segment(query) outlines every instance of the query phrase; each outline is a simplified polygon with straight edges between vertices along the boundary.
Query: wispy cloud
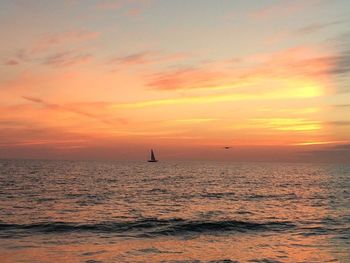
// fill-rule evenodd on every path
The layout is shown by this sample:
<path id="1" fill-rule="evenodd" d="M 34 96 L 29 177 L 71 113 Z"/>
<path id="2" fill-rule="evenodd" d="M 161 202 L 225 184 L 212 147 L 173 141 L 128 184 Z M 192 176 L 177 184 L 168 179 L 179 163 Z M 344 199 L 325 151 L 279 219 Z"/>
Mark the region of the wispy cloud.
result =
<path id="1" fill-rule="evenodd" d="M 110 121 L 104 118 L 88 112 L 80 110 L 80 109 L 72 107 L 72 106 L 61 105 L 47 102 L 39 98 L 28 96 L 22 96 L 22 98 L 28 101 L 43 105 L 43 106 L 56 110 L 61 110 L 70 112 L 87 117 L 104 123 L 107 124 L 114 124 Z M 128 122 L 124 119 L 118 117 L 117 121 L 122 124 L 126 124 Z"/>
<path id="2" fill-rule="evenodd" d="M 43 145 L 60 145 L 76 143 L 83 143 L 87 141 L 85 140 L 60 140 L 50 139 L 52 140 L 44 139 L 38 139 L 36 140 L 22 140 L 17 142 L 5 143 L 0 144 L 0 146 L 26 146 Z M 69 146 L 70 145 L 66 146 L 69 147 Z M 74 148 L 76 147 L 75 145 Z"/>
<path id="3" fill-rule="evenodd" d="M 292 144 L 294 145 L 305 146 L 322 145 L 335 145 L 343 143 L 347 143 L 347 141 L 306 141 L 304 142 L 300 142 Z"/>
<path id="4" fill-rule="evenodd" d="M 315 33 L 322 30 L 332 26 L 344 23 L 344 21 L 332 21 L 334 22 L 324 23 L 316 23 L 305 26 L 300 28 L 296 30 L 295 31 L 296 34 L 303 34 L 301 35 Z"/>
<path id="5" fill-rule="evenodd" d="M 33 44 L 26 48 L 19 49 L 11 56 L 4 61 L 4 64 L 8 66 L 14 66 L 26 63 L 37 63 L 47 65 L 70 65 L 85 61 L 91 58 L 91 54 L 82 53 L 82 51 L 70 51 L 75 48 L 81 50 L 79 43 L 97 38 L 101 33 L 82 30 L 76 30 L 74 31 L 68 31 L 55 34 L 50 34 L 42 37 Z"/>
<path id="6" fill-rule="evenodd" d="M 262 8 L 258 9 L 251 13 L 252 18 L 261 19 L 276 18 L 283 17 L 292 16 L 295 14 L 307 9 L 311 7 L 315 4 L 319 2 L 319 0 L 311 0 L 307 1 L 295 0 L 291 1 L 291 0 L 284 1 L 286 0 L 279 0 L 281 1 L 274 2 L 271 4 L 262 7 Z"/>
<path id="7" fill-rule="evenodd" d="M 51 55 L 45 58 L 44 58 L 42 63 L 45 65 L 56 66 L 67 66 L 80 63 L 88 62 L 92 57 L 92 55 L 88 54 L 82 54 L 76 53 L 69 51 L 65 51 L 67 52 L 62 52 Z"/>
<path id="8" fill-rule="evenodd" d="M 338 83 L 337 88 L 337 93 L 346 93 L 350 91 L 350 84 L 349 86 L 350 80 L 349 76 L 350 70 L 350 31 L 340 35 L 334 38 L 328 40 L 334 47 L 337 51 L 337 54 L 332 58 L 334 62 L 335 66 L 332 70 L 332 74 L 333 74 L 337 77 L 336 79 Z"/>
<path id="9" fill-rule="evenodd" d="M 188 55 L 181 53 L 169 54 L 160 52 L 152 51 L 144 51 L 142 52 L 132 53 L 127 55 L 115 56 L 108 59 L 107 64 L 111 65 L 128 66 L 134 66 L 154 64 L 167 63 L 172 62 L 172 63 L 188 57 Z"/>
<path id="10" fill-rule="evenodd" d="M 274 45 L 278 44 L 283 41 L 287 43 L 291 41 L 294 41 L 301 38 L 308 37 L 312 34 L 325 31 L 330 30 L 330 27 L 334 27 L 338 25 L 342 25 L 346 23 L 348 21 L 344 20 L 333 20 L 335 21 L 327 22 L 322 22 L 324 23 L 318 22 L 312 23 L 295 29 L 293 30 L 289 30 L 281 29 L 273 33 L 265 38 L 264 43 L 268 45 Z"/>
<path id="11" fill-rule="evenodd" d="M 3 65 L 10 66 L 16 66 L 25 63 L 32 63 L 50 66 L 57 66 L 61 67 L 74 65 L 76 64 L 85 63 L 91 60 L 93 57 L 90 53 L 85 53 L 69 50 L 71 51 L 64 51 L 56 52 L 49 54 L 45 56 L 41 56 L 39 57 L 28 54 L 26 54 L 22 51 L 17 53 L 21 54 L 14 57 L 16 58 L 6 60 Z"/>
<path id="12" fill-rule="evenodd" d="M 338 74 L 345 74 L 349 72 L 350 72 L 350 50 L 344 50 L 340 52 L 339 55 L 332 57 L 336 65 L 336 66 L 332 71 L 333 73 Z"/>
<path id="13" fill-rule="evenodd" d="M 350 104 L 339 104 L 337 105 L 333 105 L 333 107 L 340 108 L 349 108 L 350 110 Z"/>
<path id="14" fill-rule="evenodd" d="M 10 66 L 14 66 L 19 64 L 19 62 L 17 60 L 13 59 L 9 59 L 5 61 L 4 64 L 5 65 Z"/>
<path id="15" fill-rule="evenodd" d="M 151 81 L 148 84 L 150 87 L 161 90 L 191 89 L 196 88 L 203 88 L 208 86 L 217 85 L 224 79 L 228 79 L 226 73 L 222 71 L 215 71 L 211 69 L 200 67 L 195 68 L 193 67 L 185 67 L 187 68 L 182 68 L 154 74 Z"/>
<path id="16" fill-rule="evenodd" d="M 257 94 L 257 93 L 248 92 L 223 94 L 202 96 L 192 96 L 171 98 L 155 100 L 151 100 L 141 101 L 126 103 L 121 103 L 112 105 L 111 107 L 116 109 L 121 108 L 141 108 L 153 106 L 178 105 L 213 104 L 211 103 L 229 102 L 247 100 L 268 100 L 302 98 L 311 98 L 321 96 L 322 94 L 317 87 L 309 86 L 302 86 L 295 88 L 295 87 L 288 89 L 277 91 L 279 90 L 272 90 Z"/>
<path id="17" fill-rule="evenodd" d="M 109 60 L 108 63 L 113 64 L 117 63 L 115 64 L 133 65 L 137 65 L 148 64 L 154 61 L 155 57 L 156 54 L 153 52 L 138 52 L 140 53 L 135 53 L 123 56 L 116 57 Z"/>
<path id="18" fill-rule="evenodd" d="M 241 61 L 233 67 L 228 63 L 222 63 L 218 66 L 206 63 L 195 67 L 186 67 L 168 70 L 151 75 L 148 85 L 154 89 L 163 90 L 204 89 L 228 89 L 232 88 L 258 85 L 264 82 L 281 79 L 310 78 L 315 78 L 325 76 L 333 70 L 334 64 L 338 63 L 338 57 L 328 55 L 324 55 L 306 47 L 299 47 L 263 55 L 253 56 Z"/>
<path id="19" fill-rule="evenodd" d="M 100 33 L 98 32 L 89 31 L 85 30 L 74 30 L 72 31 L 68 31 L 55 34 L 52 34 L 44 36 L 36 42 L 30 50 L 29 50 L 31 54 L 35 54 L 44 52 L 52 48 L 53 47 L 63 45 L 68 45 L 66 44 L 72 45 L 72 44 L 95 39 L 100 36 Z"/>
<path id="20" fill-rule="evenodd" d="M 316 121 L 308 120 L 300 118 L 263 118 L 259 119 L 253 119 L 252 121 L 256 124 L 262 125 L 265 128 L 277 130 L 282 131 L 311 131 L 320 130 L 322 126 L 322 124 L 320 121 Z"/>
<path id="21" fill-rule="evenodd" d="M 343 121 L 330 121 L 326 123 L 332 126 L 350 126 L 350 121 L 345 120 Z"/>
<path id="22" fill-rule="evenodd" d="M 18 65 L 22 63 L 30 62 L 32 59 L 32 58 L 29 54 L 28 50 L 26 49 L 20 49 L 16 51 L 15 51 L 13 55 L 10 56 L 10 58 L 6 59 L 4 63 L 5 65 L 10 66 L 14 66 Z"/>

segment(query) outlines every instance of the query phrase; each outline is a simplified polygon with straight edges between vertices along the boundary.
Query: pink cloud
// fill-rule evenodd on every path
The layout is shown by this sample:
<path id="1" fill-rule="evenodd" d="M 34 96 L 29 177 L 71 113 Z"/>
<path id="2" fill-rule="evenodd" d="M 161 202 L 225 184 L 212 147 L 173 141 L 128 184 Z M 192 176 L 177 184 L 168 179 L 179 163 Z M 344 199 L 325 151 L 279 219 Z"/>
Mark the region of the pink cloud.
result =
<path id="1" fill-rule="evenodd" d="M 14 66 L 19 64 L 20 63 L 16 60 L 14 59 L 10 59 L 6 61 L 5 62 L 4 64 L 8 66 Z"/>
<path id="2" fill-rule="evenodd" d="M 154 88 L 164 90 L 187 89 L 196 88 L 210 85 L 214 85 L 219 83 L 227 77 L 225 73 L 204 68 L 183 68 L 165 72 L 161 72 L 154 75 L 148 85 Z"/>
<path id="3" fill-rule="evenodd" d="M 151 75 L 148 84 L 151 88 L 162 90 L 175 90 L 205 88 L 216 88 L 221 86 L 230 87 L 236 87 L 257 84 L 259 80 L 289 77 L 315 77 L 319 78 L 329 75 L 336 62 L 337 57 L 329 54 L 322 53 L 306 47 L 283 50 L 279 52 L 264 54 L 260 54 L 241 60 L 237 60 L 233 69 L 231 63 L 209 63 L 200 65 L 196 67 L 168 70 Z"/>

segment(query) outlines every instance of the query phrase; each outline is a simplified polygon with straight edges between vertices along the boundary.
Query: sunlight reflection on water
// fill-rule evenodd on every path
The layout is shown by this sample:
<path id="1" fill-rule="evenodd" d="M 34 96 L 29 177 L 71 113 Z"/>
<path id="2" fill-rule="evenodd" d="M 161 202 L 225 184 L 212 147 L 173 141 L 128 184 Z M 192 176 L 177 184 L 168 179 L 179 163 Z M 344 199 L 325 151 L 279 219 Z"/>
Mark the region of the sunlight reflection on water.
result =
<path id="1" fill-rule="evenodd" d="M 162 162 L 155 164 L 135 162 L 24 161 L 2 160 L 0 164 L 0 256 L 7 262 L 56 262 L 66 260 L 70 262 L 195 262 L 256 262 L 349 262 L 350 222 L 349 192 L 350 166 L 335 165 L 240 163 Z"/>

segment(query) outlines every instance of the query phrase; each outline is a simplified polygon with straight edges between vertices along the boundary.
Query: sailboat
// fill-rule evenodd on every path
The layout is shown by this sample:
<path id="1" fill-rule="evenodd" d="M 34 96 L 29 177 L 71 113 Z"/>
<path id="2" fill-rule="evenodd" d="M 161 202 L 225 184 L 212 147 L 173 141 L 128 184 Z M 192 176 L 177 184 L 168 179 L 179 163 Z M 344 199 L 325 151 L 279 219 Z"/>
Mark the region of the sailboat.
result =
<path id="1" fill-rule="evenodd" d="M 154 154 L 153 149 L 151 149 L 151 158 L 147 161 L 150 162 L 156 162 L 159 160 L 156 160 Z"/>

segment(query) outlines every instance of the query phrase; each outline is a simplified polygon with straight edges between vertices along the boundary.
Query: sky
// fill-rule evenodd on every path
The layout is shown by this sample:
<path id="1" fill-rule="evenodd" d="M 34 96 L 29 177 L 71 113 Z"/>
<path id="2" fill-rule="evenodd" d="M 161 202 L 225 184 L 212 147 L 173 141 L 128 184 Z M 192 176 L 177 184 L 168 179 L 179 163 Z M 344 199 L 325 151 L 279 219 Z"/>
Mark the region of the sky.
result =
<path id="1" fill-rule="evenodd" d="M 152 147 L 160 160 L 194 160 L 350 162 L 350 0 L 258 0 L 67 0 L 55 1 L 33 0 L 0 0 L 0 158 L 79 159 L 146 160 Z"/>

